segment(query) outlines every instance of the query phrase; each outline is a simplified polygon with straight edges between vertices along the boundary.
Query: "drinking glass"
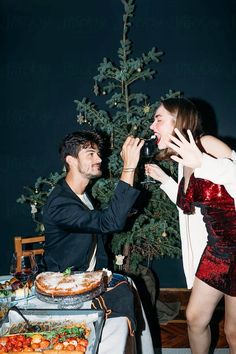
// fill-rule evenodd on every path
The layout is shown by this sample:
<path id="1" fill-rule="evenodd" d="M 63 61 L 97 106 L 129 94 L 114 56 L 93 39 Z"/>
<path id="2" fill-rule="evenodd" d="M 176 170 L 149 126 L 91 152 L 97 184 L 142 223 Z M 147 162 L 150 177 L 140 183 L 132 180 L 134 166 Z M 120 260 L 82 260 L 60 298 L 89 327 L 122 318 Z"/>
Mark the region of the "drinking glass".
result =
<path id="1" fill-rule="evenodd" d="M 141 159 L 143 160 L 144 164 L 153 162 L 152 161 L 153 156 L 154 157 L 156 153 L 156 149 L 155 138 L 151 137 L 150 139 L 146 139 L 143 146 L 141 150 Z M 145 177 L 144 181 L 141 182 L 141 184 L 146 184 L 155 183 L 157 182 L 148 175 L 145 175 Z"/>
<path id="2" fill-rule="evenodd" d="M 30 255 L 24 256 L 17 256 L 16 252 L 13 255 L 10 266 L 10 274 L 12 274 L 15 278 L 21 282 L 23 286 L 24 296 L 24 301 L 23 306 L 27 308 L 28 302 L 29 288 L 33 282 L 36 275 L 38 271 L 38 266 L 33 252 L 32 252 L 28 254 Z"/>

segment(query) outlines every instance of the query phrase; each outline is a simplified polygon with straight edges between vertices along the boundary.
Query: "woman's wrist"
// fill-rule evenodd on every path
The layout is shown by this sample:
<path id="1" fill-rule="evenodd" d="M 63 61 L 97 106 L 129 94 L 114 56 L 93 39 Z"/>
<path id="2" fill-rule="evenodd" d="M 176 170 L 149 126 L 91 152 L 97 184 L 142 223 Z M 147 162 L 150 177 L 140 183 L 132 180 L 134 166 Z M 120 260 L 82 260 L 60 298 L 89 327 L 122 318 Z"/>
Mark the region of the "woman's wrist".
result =
<path id="1" fill-rule="evenodd" d="M 160 179 L 159 177 L 159 181 L 163 184 L 166 184 L 170 178 L 170 176 L 166 174 L 164 175 L 162 175 Z"/>

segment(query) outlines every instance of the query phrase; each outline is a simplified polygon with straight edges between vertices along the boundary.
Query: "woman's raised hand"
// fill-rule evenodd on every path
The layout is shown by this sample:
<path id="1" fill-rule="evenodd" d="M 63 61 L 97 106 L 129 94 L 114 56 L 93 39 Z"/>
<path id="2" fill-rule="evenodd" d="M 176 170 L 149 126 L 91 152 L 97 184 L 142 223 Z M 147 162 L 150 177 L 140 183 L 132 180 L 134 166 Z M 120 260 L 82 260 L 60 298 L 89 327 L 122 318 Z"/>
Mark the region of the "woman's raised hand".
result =
<path id="1" fill-rule="evenodd" d="M 189 136 L 189 141 L 183 136 L 177 128 L 175 128 L 174 131 L 178 137 L 179 138 L 173 137 L 175 136 L 170 135 L 170 142 L 167 144 L 169 148 L 173 149 L 178 155 L 179 156 L 173 155 L 172 154 L 171 159 L 187 167 L 194 168 L 192 169 L 197 168 L 201 166 L 202 162 L 202 153 L 195 143 L 194 139 L 190 130 L 187 130 L 188 138 Z"/>

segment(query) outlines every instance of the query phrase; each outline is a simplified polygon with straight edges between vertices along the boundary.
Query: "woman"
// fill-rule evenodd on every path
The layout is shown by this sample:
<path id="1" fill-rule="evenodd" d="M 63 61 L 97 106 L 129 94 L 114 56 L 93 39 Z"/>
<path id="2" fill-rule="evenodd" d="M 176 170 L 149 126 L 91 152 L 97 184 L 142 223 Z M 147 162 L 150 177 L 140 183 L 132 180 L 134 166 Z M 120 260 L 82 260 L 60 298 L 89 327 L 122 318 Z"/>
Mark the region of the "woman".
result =
<path id="1" fill-rule="evenodd" d="M 210 336 L 209 323 L 215 308 L 220 299 L 224 296 L 225 300 L 225 332 L 232 354 L 236 354 L 236 213 L 235 209 L 236 187 L 236 166 L 230 159 L 232 152 L 228 146 L 215 137 L 202 135 L 198 113 L 193 103 L 186 99 L 168 99 L 162 102 L 154 116 L 154 122 L 151 127 L 158 139 L 158 147 L 161 151 L 162 159 L 171 158 L 179 163 L 184 165 L 182 178 L 178 189 L 177 204 L 186 215 L 192 215 L 199 206 L 202 211 L 208 235 L 207 244 L 200 261 L 193 284 L 192 292 L 186 313 L 188 324 L 188 330 L 191 349 L 194 354 L 203 354 L 208 353 L 210 342 Z M 162 173 L 157 165 L 146 165 L 146 174 L 164 183 L 168 183 L 169 177 Z M 195 229 L 195 239 L 199 237 L 199 228 Z M 170 136 L 175 132 L 176 136 Z"/>

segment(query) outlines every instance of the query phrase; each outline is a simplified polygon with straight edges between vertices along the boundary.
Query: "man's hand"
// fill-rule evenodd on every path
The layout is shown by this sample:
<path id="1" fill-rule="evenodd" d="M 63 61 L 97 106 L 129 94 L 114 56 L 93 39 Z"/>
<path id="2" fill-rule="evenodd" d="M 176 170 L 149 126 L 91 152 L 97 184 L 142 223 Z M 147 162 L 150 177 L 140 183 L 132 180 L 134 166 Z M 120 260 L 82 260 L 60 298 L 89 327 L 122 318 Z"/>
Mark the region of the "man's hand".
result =
<path id="1" fill-rule="evenodd" d="M 124 164 L 123 169 L 128 169 L 133 168 L 134 170 L 137 166 L 140 156 L 140 151 L 145 141 L 138 138 L 135 138 L 131 136 L 128 136 L 123 145 L 120 155 L 122 159 Z"/>
<path id="2" fill-rule="evenodd" d="M 177 153 L 180 157 L 173 155 L 171 157 L 173 160 L 187 167 L 193 168 L 194 169 L 200 167 L 202 163 L 202 153 L 195 143 L 194 139 L 190 130 L 186 130 L 189 137 L 189 141 L 188 142 L 176 127 L 174 130 L 178 138 L 177 138 L 173 136 L 169 136 L 171 141 L 167 145 Z"/>
<path id="3" fill-rule="evenodd" d="M 123 168 L 122 173 L 120 179 L 125 182 L 133 186 L 135 170 L 137 166 L 140 156 L 140 151 L 144 143 L 144 140 L 130 136 L 129 136 L 124 143 L 121 151 L 120 155 L 123 161 Z"/>

